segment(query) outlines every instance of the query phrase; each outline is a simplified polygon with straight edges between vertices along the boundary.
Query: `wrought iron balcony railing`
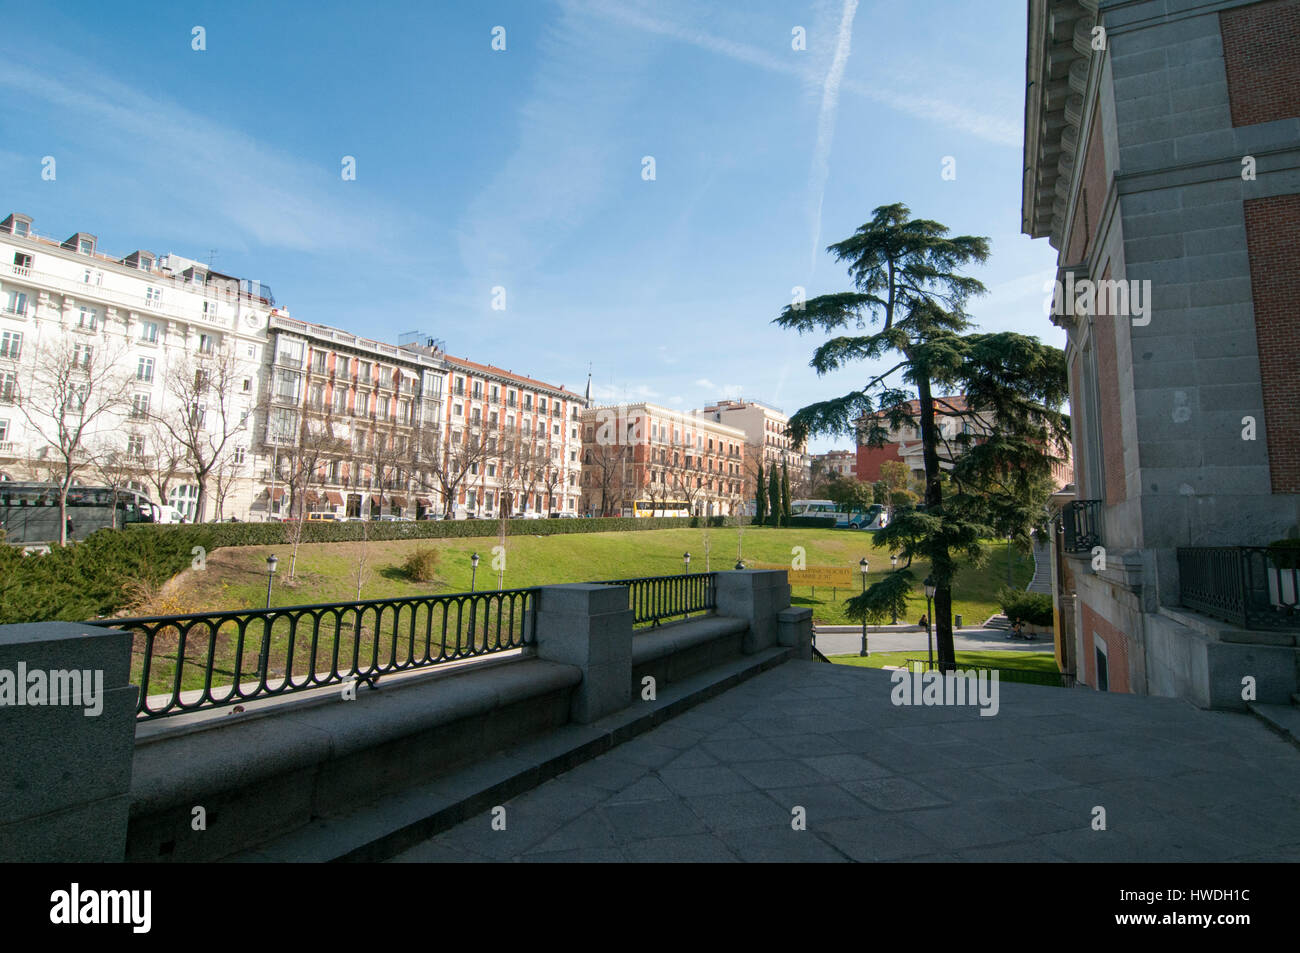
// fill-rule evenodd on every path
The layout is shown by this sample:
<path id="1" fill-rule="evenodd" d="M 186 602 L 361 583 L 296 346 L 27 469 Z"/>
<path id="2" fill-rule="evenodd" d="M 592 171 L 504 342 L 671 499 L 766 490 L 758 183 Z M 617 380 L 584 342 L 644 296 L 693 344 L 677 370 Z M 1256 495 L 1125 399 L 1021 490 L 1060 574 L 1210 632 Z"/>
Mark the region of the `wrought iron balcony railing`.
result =
<path id="1" fill-rule="evenodd" d="M 1300 628 L 1300 554 L 1296 551 L 1279 551 L 1261 547 L 1184 547 L 1177 549 L 1180 601 L 1183 606 L 1248 629 Z"/>

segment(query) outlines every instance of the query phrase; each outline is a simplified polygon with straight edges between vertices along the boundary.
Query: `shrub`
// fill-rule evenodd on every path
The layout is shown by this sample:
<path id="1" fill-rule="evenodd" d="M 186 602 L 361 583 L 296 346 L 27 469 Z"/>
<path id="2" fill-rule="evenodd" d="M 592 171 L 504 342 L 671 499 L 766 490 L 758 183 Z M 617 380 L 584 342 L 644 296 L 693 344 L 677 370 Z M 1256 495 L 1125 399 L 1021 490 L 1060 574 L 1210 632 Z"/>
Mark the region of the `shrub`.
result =
<path id="1" fill-rule="evenodd" d="M 439 557 L 438 550 L 428 547 L 421 547 L 410 554 L 403 565 L 403 569 L 407 576 L 416 582 L 432 582 L 437 578 L 436 573 Z"/>
<path id="2" fill-rule="evenodd" d="M 1004 615 L 1013 622 L 1018 618 L 1029 625 L 1049 626 L 1053 625 L 1053 604 L 1051 595 L 1030 592 L 1004 587 L 999 591 L 998 600 Z"/>

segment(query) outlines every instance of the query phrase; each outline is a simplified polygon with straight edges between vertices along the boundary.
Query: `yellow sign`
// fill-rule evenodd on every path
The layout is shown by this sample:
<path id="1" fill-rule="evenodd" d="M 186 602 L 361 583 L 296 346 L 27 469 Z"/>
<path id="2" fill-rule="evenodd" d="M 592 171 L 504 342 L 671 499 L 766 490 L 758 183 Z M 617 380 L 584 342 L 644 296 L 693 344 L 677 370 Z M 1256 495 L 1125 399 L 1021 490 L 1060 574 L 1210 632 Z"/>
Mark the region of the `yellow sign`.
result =
<path id="1" fill-rule="evenodd" d="M 800 570 L 793 570 L 788 565 L 758 564 L 750 568 L 784 570 L 788 573 L 788 581 L 791 586 L 848 588 L 860 584 L 857 579 L 860 574 L 858 570 L 850 568 L 826 567 L 810 567 Z"/>

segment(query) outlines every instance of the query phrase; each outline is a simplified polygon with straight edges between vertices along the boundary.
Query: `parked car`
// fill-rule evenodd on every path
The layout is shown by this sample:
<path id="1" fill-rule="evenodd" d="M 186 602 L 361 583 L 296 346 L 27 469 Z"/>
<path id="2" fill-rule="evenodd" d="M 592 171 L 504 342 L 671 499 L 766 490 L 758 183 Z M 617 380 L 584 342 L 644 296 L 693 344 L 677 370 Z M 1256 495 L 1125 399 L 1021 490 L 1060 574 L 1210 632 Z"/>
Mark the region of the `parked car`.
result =
<path id="1" fill-rule="evenodd" d="M 434 512 L 428 512 L 421 518 L 426 521 L 440 521 L 446 519 L 442 513 Z"/>
<path id="2" fill-rule="evenodd" d="M 376 521 L 383 522 L 414 522 L 413 518 L 400 515 L 391 514 L 389 515 L 382 515 L 376 518 Z"/>
<path id="3" fill-rule="evenodd" d="M 345 521 L 347 517 L 341 518 L 330 512 L 309 512 L 306 517 L 307 521 L 311 522 L 326 521 Z"/>

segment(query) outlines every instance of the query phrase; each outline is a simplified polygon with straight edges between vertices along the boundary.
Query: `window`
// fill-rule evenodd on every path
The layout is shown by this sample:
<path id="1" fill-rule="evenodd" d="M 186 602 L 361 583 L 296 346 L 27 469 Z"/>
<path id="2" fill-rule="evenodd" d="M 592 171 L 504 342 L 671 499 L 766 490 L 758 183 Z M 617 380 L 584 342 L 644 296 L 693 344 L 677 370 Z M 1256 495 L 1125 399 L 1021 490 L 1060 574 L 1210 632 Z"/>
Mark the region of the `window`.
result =
<path id="1" fill-rule="evenodd" d="M 29 234 L 28 227 L 28 223 L 19 219 L 15 219 L 13 226 L 13 234 L 21 237 L 25 237 Z"/>
<path id="2" fill-rule="evenodd" d="M 158 339 L 159 325 L 154 322 L 143 322 L 141 329 L 141 342 L 156 343 Z"/>
<path id="3" fill-rule="evenodd" d="M 89 387 L 85 384 L 81 384 L 76 386 L 71 395 L 70 408 L 73 412 L 80 413 L 84 411 L 89 394 Z"/>
<path id="4" fill-rule="evenodd" d="M 464 382 L 464 378 L 459 377 L 455 378 L 454 391 L 455 396 L 464 396 L 465 392 Z"/>
<path id="5" fill-rule="evenodd" d="M 553 427 L 553 436 L 561 436 L 561 430 L 560 425 L 556 424 Z"/>
<path id="6" fill-rule="evenodd" d="M 89 255 L 93 253 L 93 242 L 87 239 L 81 239 L 78 245 L 78 249 L 81 254 Z"/>
<path id="7" fill-rule="evenodd" d="M 278 363 L 293 367 L 303 367 L 304 345 L 302 341 L 287 339 L 280 339 L 278 353 Z"/>
<path id="8" fill-rule="evenodd" d="M 496 411 L 492 411 L 489 415 L 489 425 L 494 428 L 496 428 L 498 423 L 498 415 Z"/>
<path id="9" fill-rule="evenodd" d="M 90 367 L 93 355 L 93 349 L 90 345 L 79 343 L 74 346 L 73 357 L 73 365 L 78 368 L 87 369 Z"/>
<path id="10" fill-rule="evenodd" d="M 523 410 L 532 410 L 532 394 L 525 394 L 523 397 Z"/>
<path id="11" fill-rule="evenodd" d="M 25 315 L 27 312 L 27 294 L 11 291 L 8 296 L 8 301 L 6 307 L 6 311 L 19 315 Z"/>
<path id="12" fill-rule="evenodd" d="M 547 398 L 539 398 L 539 403 L 538 405 L 539 413 L 543 414 L 547 413 Z"/>
<path id="13" fill-rule="evenodd" d="M 97 310 L 83 306 L 79 308 L 78 327 L 84 330 L 93 331 L 97 330 Z"/>
<path id="14" fill-rule="evenodd" d="M 463 406 L 459 403 L 453 404 L 453 415 L 459 417 L 463 416 Z"/>
<path id="15" fill-rule="evenodd" d="M 143 458 L 145 454 L 145 440 L 144 436 L 137 434 L 132 434 L 128 436 L 126 455 L 129 459 L 134 459 L 138 460 Z"/>
<path id="16" fill-rule="evenodd" d="M 360 383 L 367 384 L 371 383 L 371 366 L 369 363 L 361 362 L 359 368 L 359 379 Z"/>
<path id="17" fill-rule="evenodd" d="M 246 349 L 246 353 L 249 359 L 253 360 L 257 360 L 257 345 L 249 344 Z"/>
<path id="18" fill-rule="evenodd" d="M 481 381 L 475 381 L 473 384 L 473 390 L 472 395 L 474 399 L 481 400 L 483 392 Z"/>
<path id="19" fill-rule="evenodd" d="M 517 402 L 517 397 L 515 391 L 508 391 L 508 406 L 515 407 Z"/>
<path id="20" fill-rule="evenodd" d="M 367 416 L 370 412 L 370 398 L 369 394 L 358 394 L 355 403 L 355 416 Z"/>
<path id="21" fill-rule="evenodd" d="M 324 407 L 324 385 L 320 383 L 315 383 L 311 385 L 309 401 L 310 407 L 314 410 L 322 410 Z"/>
<path id="22" fill-rule="evenodd" d="M 481 421 L 481 412 L 479 408 L 473 408 L 471 412 L 471 420 L 473 424 L 478 425 Z"/>
<path id="23" fill-rule="evenodd" d="M 333 393 L 333 409 L 335 413 L 342 414 L 346 412 L 347 400 L 347 390 L 341 387 L 335 387 Z"/>
<path id="24" fill-rule="evenodd" d="M 18 360 L 21 354 L 22 332 L 5 331 L 0 336 L 0 358 L 7 358 L 13 360 Z"/>
<path id="25" fill-rule="evenodd" d="M 494 403 L 499 402 L 500 390 L 498 386 L 494 385 L 491 387 L 490 400 Z"/>
<path id="26" fill-rule="evenodd" d="M 0 371 L 0 403 L 4 403 L 9 404 L 13 403 L 14 397 L 17 387 L 17 380 L 15 372 Z"/>
<path id="27" fill-rule="evenodd" d="M 212 355 L 214 349 L 214 336 L 206 334 L 200 334 L 199 350 L 201 354 Z"/>
<path id="28" fill-rule="evenodd" d="M 487 466 L 487 476 L 492 477 L 496 477 L 496 465 L 489 463 Z"/>
<path id="29" fill-rule="evenodd" d="M 9 427 L 9 421 L 6 419 L 0 419 L 0 443 L 7 442 Z"/>
<path id="30" fill-rule="evenodd" d="M 299 384 L 300 374 L 282 369 L 277 373 L 276 399 L 293 402 L 297 400 L 299 391 Z"/>
<path id="31" fill-rule="evenodd" d="M 387 367 L 380 367 L 379 385 L 384 388 L 392 388 L 392 369 Z"/>
<path id="32" fill-rule="evenodd" d="M 146 357 L 142 357 L 138 359 L 137 372 L 137 380 L 141 381 L 150 382 L 153 380 L 154 367 L 155 363 L 153 358 Z"/>
<path id="33" fill-rule="evenodd" d="M 134 394 L 132 400 L 132 407 L 130 413 L 131 418 L 139 419 L 147 417 L 150 407 L 150 394 Z"/>
<path id="34" fill-rule="evenodd" d="M 160 307 L 162 302 L 162 289 L 147 285 L 145 299 L 146 305 L 152 307 Z"/>
<path id="35" fill-rule="evenodd" d="M 274 442 L 292 441 L 297 425 L 297 416 L 292 410 L 285 408 L 274 408 L 272 412 L 269 427 L 271 434 L 270 439 Z"/>
<path id="36" fill-rule="evenodd" d="M 317 350 L 312 352 L 312 373 L 323 374 L 326 368 L 326 353 Z"/>
<path id="37" fill-rule="evenodd" d="M 346 356 L 338 356 L 336 359 L 336 375 L 344 377 L 349 376 L 351 359 Z"/>
<path id="38" fill-rule="evenodd" d="M 246 393 L 250 393 L 252 389 L 252 378 L 242 378 L 242 392 Z"/>
<path id="39" fill-rule="evenodd" d="M 246 448 L 242 447 L 236 447 L 234 451 L 234 462 L 237 464 L 243 464 L 246 459 Z"/>

